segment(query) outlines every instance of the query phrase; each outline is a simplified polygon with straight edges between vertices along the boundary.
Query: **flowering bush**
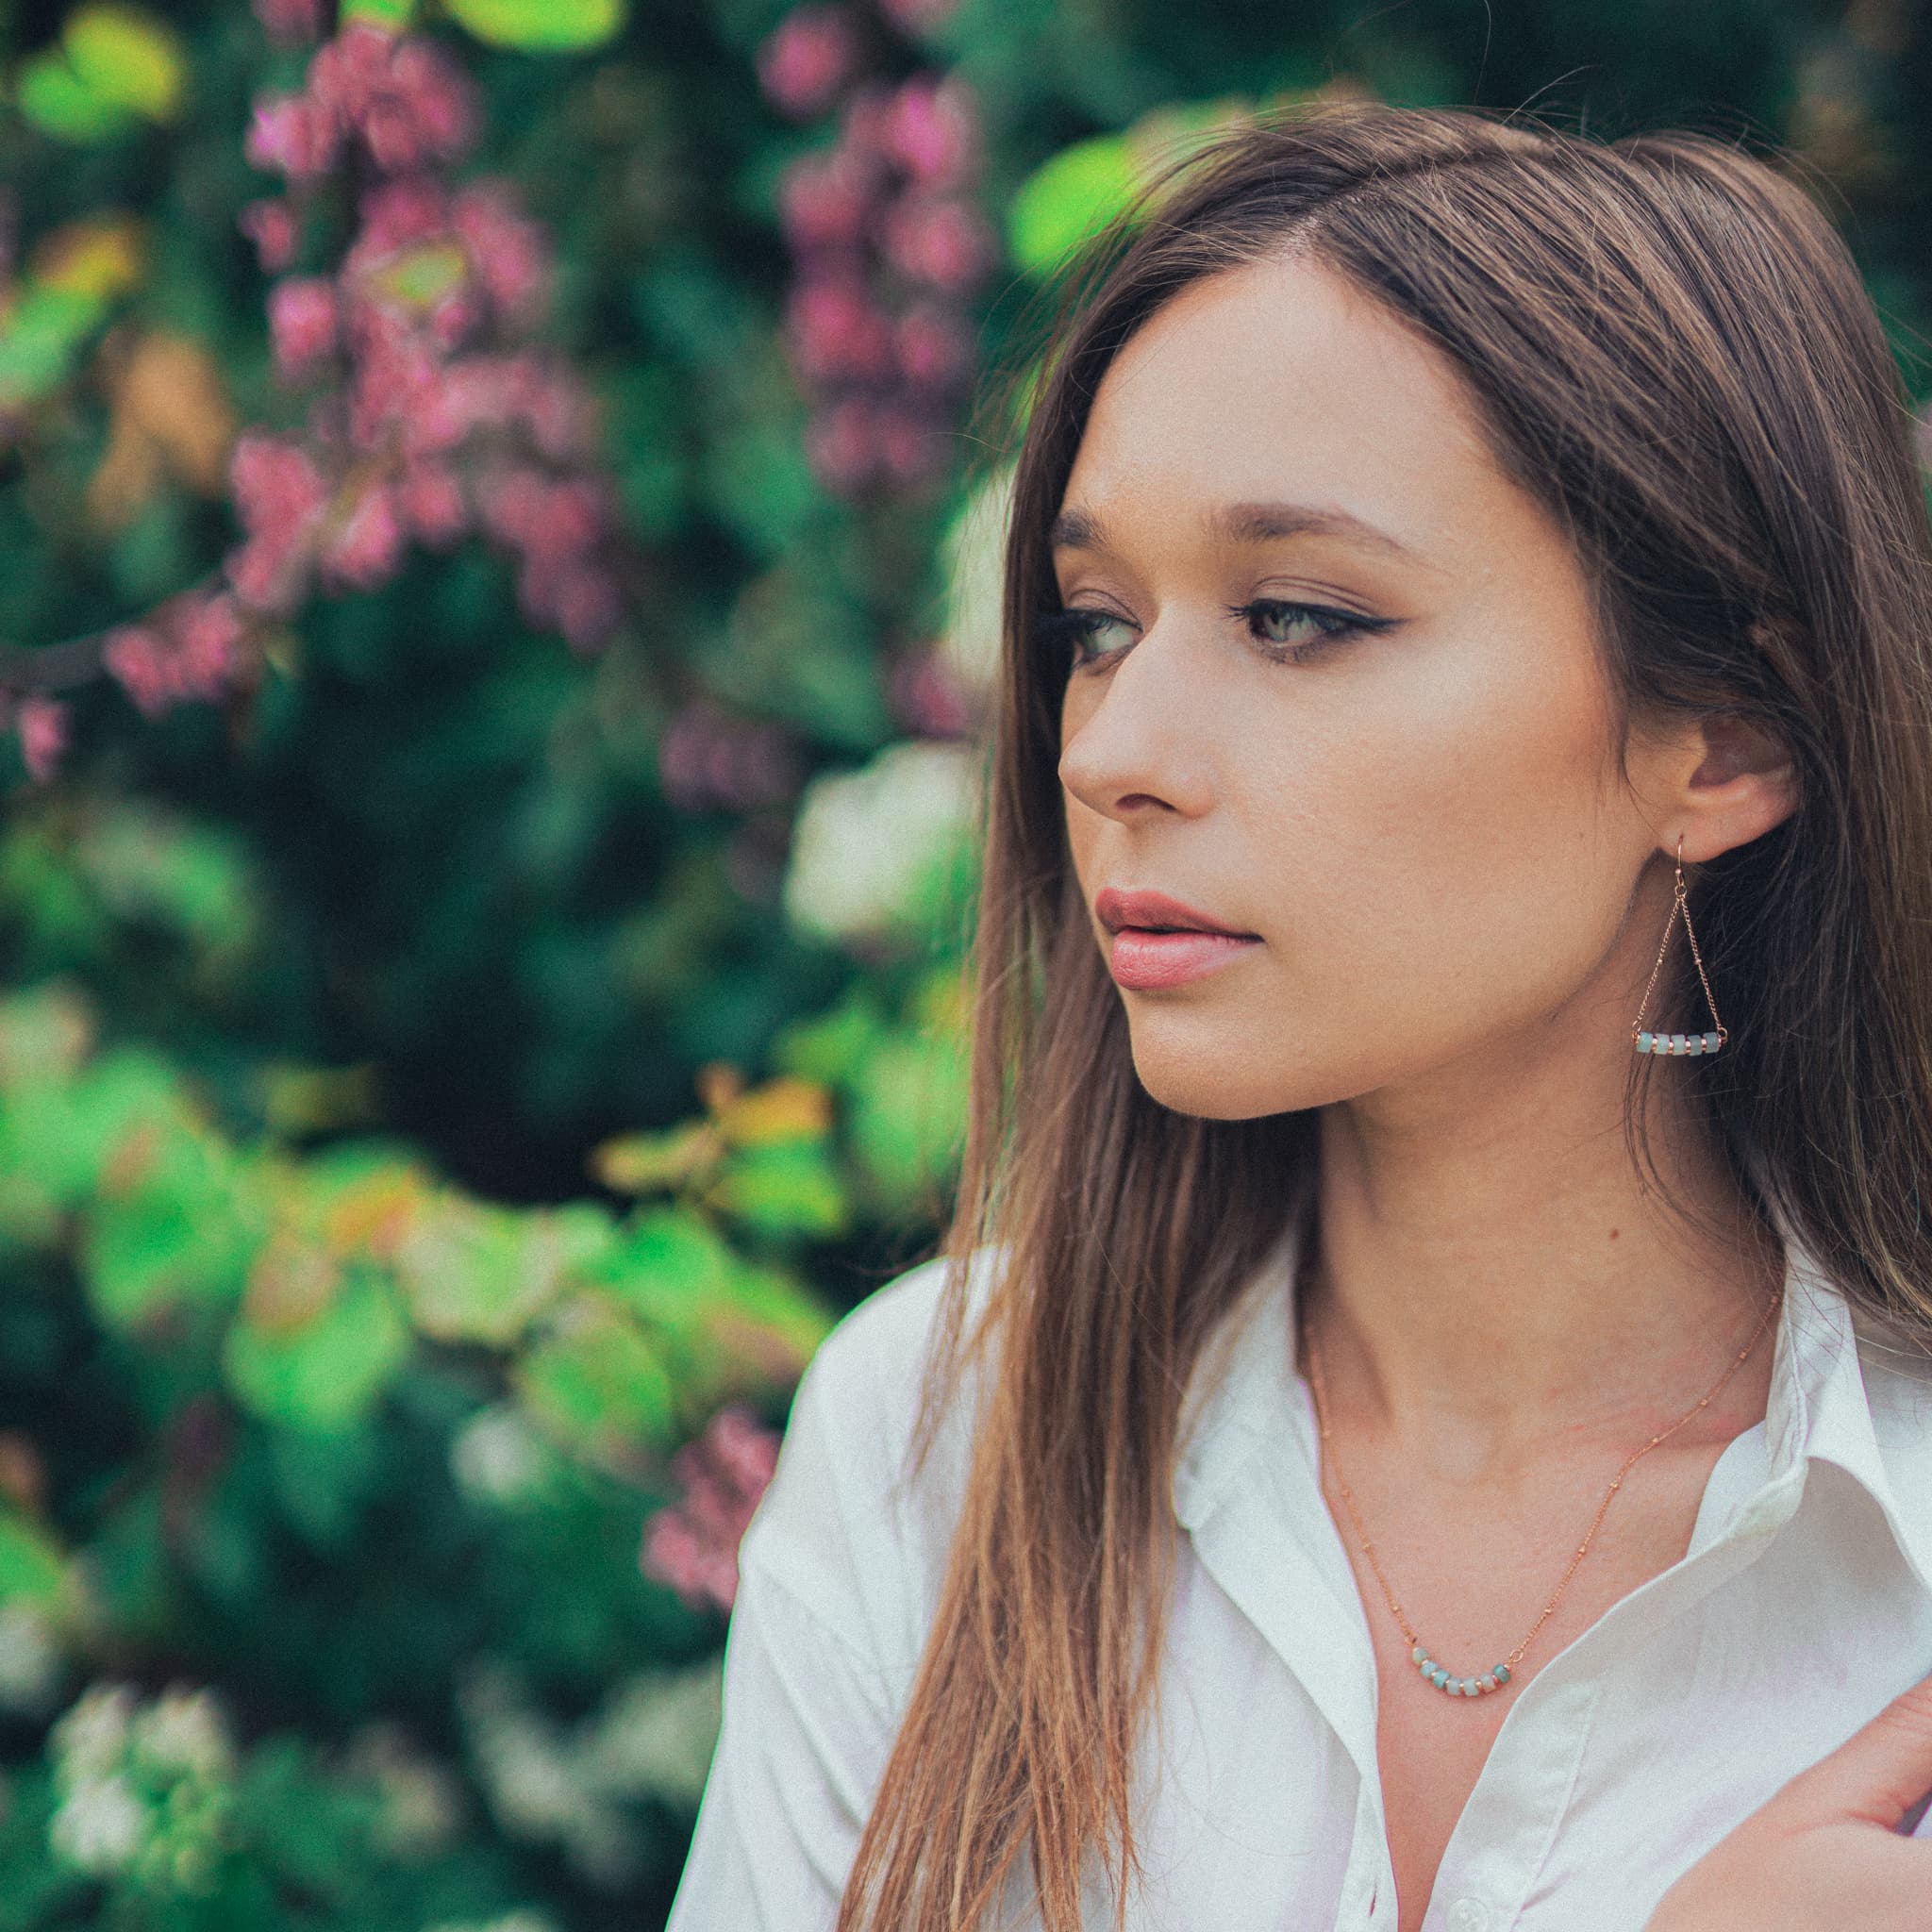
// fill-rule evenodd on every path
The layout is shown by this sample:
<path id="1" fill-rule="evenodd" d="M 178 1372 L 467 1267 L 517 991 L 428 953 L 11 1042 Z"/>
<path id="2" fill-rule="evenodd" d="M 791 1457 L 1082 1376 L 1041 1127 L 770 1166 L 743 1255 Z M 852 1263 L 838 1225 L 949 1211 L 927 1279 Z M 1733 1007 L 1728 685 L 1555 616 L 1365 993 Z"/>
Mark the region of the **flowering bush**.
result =
<path id="1" fill-rule="evenodd" d="M 1911 216 L 1928 158 L 1876 84 L 1901 53 L 1895 7 L 1859 7 L 1794 58 L 1781 23 L 1604 12 L 1460 50 L 1413 20 L 1329 34 L 1318 10 L 1257 36 L 1251 10 L 1000 8 L 984 0 L 818 0 L 628 9 L 618 0 L 77 0 L 0 18 L 0 754 L 15 759 L 0 862 L 0 1927 L 525 1932 L 651 1923 L 668 1902 L 712 1745 L 738 1540 L 774 1468 L 789 1390 L 827 1324 L 943 1217 L 964 1106 L 958 936 L 971 878 L 976 743 L 994 690 L 1009 449 L 972 405 L 1024 300 L 1157 161 L 1263 101 L 1311 92 L 1527 98 L 1611 46 L 1631 124 L 1670 117 L 1684 90 L 1751 112 L 1886 218 L 1857 230 L 1907 327 L 1925 300 Z"/>

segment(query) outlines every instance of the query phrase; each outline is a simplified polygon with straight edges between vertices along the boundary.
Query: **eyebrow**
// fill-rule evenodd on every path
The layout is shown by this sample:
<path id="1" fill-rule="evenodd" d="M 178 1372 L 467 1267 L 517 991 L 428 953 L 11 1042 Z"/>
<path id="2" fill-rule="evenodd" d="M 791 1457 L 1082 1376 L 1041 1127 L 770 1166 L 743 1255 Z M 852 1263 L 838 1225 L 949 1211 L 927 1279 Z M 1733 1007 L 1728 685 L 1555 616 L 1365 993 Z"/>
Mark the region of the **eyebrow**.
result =
<path id="1" fill-rule="evenodd" d="M 1418 563 L 1424 561 L 1411 548 L 1372 524 L 1338 508 L 1276 501 L 1234 503 L 1208 510 L 1201 517 L 1202 534 L 1241 543 L 1257 543 L 1301 534 L 1329 535 L 1354 541 Z M 1049 550 L 1074 549 L 1102 552 L 1111 548 L 1104 524 L 1093 512 L 1074 508 L 1060 511 L 1049 528 Z"/>

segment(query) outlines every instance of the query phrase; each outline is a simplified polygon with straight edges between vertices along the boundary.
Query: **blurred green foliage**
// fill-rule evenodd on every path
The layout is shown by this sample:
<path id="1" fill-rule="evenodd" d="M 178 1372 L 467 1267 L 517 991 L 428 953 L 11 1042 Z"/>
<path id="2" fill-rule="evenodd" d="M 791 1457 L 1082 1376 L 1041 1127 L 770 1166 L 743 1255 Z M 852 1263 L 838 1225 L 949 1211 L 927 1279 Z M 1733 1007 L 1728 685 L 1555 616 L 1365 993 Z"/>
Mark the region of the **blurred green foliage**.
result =
<path id="1" fill-rule="evenodd" d="M 633 623 L 590 660 L 522 619 L 506 559 L 470 543 L 292 618 L 256 692 L 145 719 L 109 679 L 75 691 L 74 742 L 52 784 L 10 778 L 0 872 L 0 1932 L 65 1926 L 536 1932 L 649 1924 L 669 1901 L 715 1731 L 721 1604 L 669 1588 L 639 1557 L 691 1479 L 678 1456 L 733 1405 L 773 1428 L 825 1326 L 942 1219 L 965 1106 L 960 947 L 975 859 L 961 839 L 977 763 L 904 695 L 929 647 L 982 704 L 993 648 L 999 490 L 947 477 L 853 503 L 825 488 L 805 455 L 809 410 L 785 357 L 781 183 L 827 129 L 777 113 L 756 75 L 782 1 L 352 0 L 344 14 L 434 34 L 483 90 L 482 172 L 510 179 L 558 248 L 552 341 L 593 388 L 632 554 Z M 19 219 L 0 321 L 0 651 L 58 653 L 204 578 L 235 540 L 222 464 L 238 425 L 298 425 L 305 402 L 276 382 L 262 309 L 268 281 L 237 221 L 275 186 L 242 158 L 252 97 L 298 85 L 305 56 L 232 0 L 155 6 L 0 4 L 0 182 Z M 1357 8 L 963 4 L 855 13 L 877 76 L 941 68 L 971 86 L 989 158 L 979 196 L 1007 251 L 975 317 L 991 358 L 1041 277 L 1158 161 L 1256 104 L 1324 91 L 1420 102 L 1529 103 L 1603 132 L 1684 121 L 1785 140 L 1829 188 L 1918 393 L 1927 305 L 1928 29 L 1900 0 L 1823 4 Z M 693 767 L 769 758 L 779 781 L 679 788 L 669 749 L 695 718 L 731 727 Z M 328 271 L 327 208 L 295 235 L 296 271 Z"/>

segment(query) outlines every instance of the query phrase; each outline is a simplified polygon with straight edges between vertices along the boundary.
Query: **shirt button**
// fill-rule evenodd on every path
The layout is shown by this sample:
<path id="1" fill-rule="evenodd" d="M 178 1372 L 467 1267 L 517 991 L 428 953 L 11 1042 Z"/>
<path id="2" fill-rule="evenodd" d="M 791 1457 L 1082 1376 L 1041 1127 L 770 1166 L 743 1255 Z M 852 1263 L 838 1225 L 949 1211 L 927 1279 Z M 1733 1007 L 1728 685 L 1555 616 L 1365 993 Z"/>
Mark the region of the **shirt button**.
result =
<path id="1" fill-rule="evenodd" d="M 1469 1896 L 1455 1900 L 1449 1908 L 1447 1920 L 1451 1932 L 1487 1932 L 1492 1922 L 1492 1915 L 1488 1906 L 1482 1901 Z"/>

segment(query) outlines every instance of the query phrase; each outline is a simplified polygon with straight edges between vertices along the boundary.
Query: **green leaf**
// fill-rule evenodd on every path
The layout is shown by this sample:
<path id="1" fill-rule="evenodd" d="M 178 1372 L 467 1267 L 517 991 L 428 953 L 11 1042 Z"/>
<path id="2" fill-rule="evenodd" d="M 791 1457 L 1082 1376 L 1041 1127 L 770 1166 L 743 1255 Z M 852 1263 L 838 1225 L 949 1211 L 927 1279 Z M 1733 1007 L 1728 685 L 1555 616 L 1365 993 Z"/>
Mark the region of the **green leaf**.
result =
<path id="1" fill-rule="evenodd" d="M 948 1177 L 957 1158 L 968 1098 L 968 1067 L 958 1041 L 935 1031 L 895 1039 L 876 1052 L 855 1096 L 850 1124 L 854 1147 L 867 1174 L 888 1204 L 896 1208 L 922 1206 L 925 1191 Z"/>
<path id="2" fill-rule="evenodd" d="M 37 285 L 26 288 L 0 324 L 0 405 L 18 404 L 50 392 L 68 376 L 82 346 L 105 315 L 107 305 L 100 297 L 82 291 Z"/>
<path id="3" fill-rule="evenodd" d="M 74 144 L 91 143 L 108 139 L 133 125 L 136 118 L 125 106 L 92 92 L 75 73 L 60 48 L 48 48 L 23 64 L 18 75 L 16 99 L 24 117 L 43 133 Z"/>
<path id="4" fill-rule="evenodd" d="M 781 1071 L 842 1089 L 860 1074 L 869 1057 L 887 1035 L 887 1021 L 876 995 L 867 983 L 858 980 L 837 1005 L 825 1013 L 791 1024 L 779 1034 L 773 1047 L 773 1063 Z"/>
<path id="5" fill-rule="evenodd" d="M 1133 147 L 1125 134 L 1094 137 L 1058 152 L 1035 171 L 1015 193 L 1008 208 L 1008 248 L 1015 261 L 1030 274 L 1046 275 L 1067 254 L 1127 206 L 1139 181 Z"/>
<path id="6" fill-rule="evenodd" d="M 219 1305 L 239 1296 L 262 1237 L 262 1215 L 243 1166 L 225 1144 L 174 1108 L 167 1115 L 141 1120 L 109 1157 L 101 1195 L 92 1206 L 80 1254 L 91 1302 L 104 1324 L 124 1330 L 136 1329 L 168 1308 L 190 1304 Z M 135 1172 L 125 1188 L 115 1176 L 124 1164 Z"/>
<path id="7" fill-rule="evenodd" d="M 0 1507 L 0 1604 L 21 1598 L 50 1607 L 58 1603 L 65 1586 L 65 1564 L 61 1552 L 42 1531 L 10 1508 Z"/>
<path id="8" fill-rule="evenodd" d="M 611 39 L 623 26 L 627 9 L 625 0 L 443 0 L 448 13 L 477 38 L 491 43 L 528 51 L 572 51 L 596 46 Z"/>
<path id="9" fill-rule="evenodd" d="M 737 1259 L 710 1223 L 686 1208 L 663 1208 L 641 1212 L 586 1275 L 586 1282 L 607 1288 L 648 1322 L 658 1323 L 705 1298 L 726 1291 L 732 1283 Z"/>
<path id="10" fill-rule="evenodd" d="M 725 1213 L 752 1229 L 774 1237 L 828 1236 L 844 1232 L 850 1218 L 844 1189 L 823 1146 L 809 1143 L 779 1143 L 748 1149 L 731 1159 L 709 1190 L 708 1198 Z"/>
<path id="11" fill-rule="evenodd" d="M 565 1216 L 511 1210 L 449 1194 L 423 1212 L 396 1249 L 395 1266 L 416 1327 L 440 1340 L 479 1341 L 497 1346 L 510 1345 L 558 1292 L 567 1270 L 581 1265 L 611 1235 L 608 1216 L 586 1203 Z"/>
<path id="12" fill-rule="evenodd" d="M 82 86 L 96 97 L 157 122 L 172 120 L 179 109 L 186 67 L 179 39 L 169 26 L 143 11 L 122 5 L 99 4 L 84 6 L 69 18 L 62 35 L 71 66 Z"/>
<path id="13" fill-rule="evenodd" d="M 368 24 L 391 33 L 402 33 L 410 25 L 415 10 L 413 0 L 343 0 L 338 11 L 340 19 L 344 25 L 353 20 Z"/>
<path id="14" fill-rule="evenodd" d="M 266 1330 L 244 1317 L 228 1328 L 222 1361 L 228 1385 L 239 1399 L 265 1420 L 305 1429 L 338 1432 L 360 1420 L 410 1355 L 413 1341 L 391 1285 L 374 1269 L 357 1267 L 346 1270 L 341 1289 L 314 1319 L 293 1329 Z"/>
<path id="15" fill-rule="evenodd" d="M 370 275 L 368 281 L 376 291 L 401 307 L 426 311 L 463 283 L 470 272 L 469 257 L 460 244 L 453 242 L 430 242 L 409 249 Z"/>
<path id="16" fill-rule="evenodd" d="M 675 1411 L 674 1387 L 658 1350 L 632 1320 L 607 1297 L 585 1293 L 560 1311 L 550 1335 L 514 1367 L 511 1381 L 532 1416 L 568 1444 L 596 1457 L 622 1457 L 642 1447 L 666 1443 L 672 1435 Z"/>

